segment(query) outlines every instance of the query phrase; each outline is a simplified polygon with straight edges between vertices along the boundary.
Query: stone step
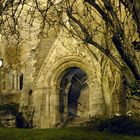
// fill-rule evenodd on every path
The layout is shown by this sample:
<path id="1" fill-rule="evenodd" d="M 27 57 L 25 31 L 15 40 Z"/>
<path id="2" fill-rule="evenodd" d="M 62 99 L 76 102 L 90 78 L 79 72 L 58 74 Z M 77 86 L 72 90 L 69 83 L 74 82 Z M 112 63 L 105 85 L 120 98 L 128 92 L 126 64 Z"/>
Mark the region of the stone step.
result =
<path id="1" fill-rule="evenodd" d="M 79 126 L 83 123 L 89 121 L 89 118 L 83 117 L 74 117 L 76 118 L 71 119 L 73 118 L 69 118 L 63 123 L 63 127 L 68 127 Z"/>

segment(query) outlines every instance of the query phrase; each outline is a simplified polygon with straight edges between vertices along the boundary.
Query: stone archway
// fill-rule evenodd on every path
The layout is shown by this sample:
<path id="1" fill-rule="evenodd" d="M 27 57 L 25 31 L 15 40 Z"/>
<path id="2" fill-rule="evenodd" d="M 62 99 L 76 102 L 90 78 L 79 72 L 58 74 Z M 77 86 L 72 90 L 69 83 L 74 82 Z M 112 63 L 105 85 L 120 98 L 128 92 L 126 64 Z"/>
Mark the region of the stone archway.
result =
<path id="1" fill-rule="evenodd" d="M 81 69 L 77 67 L 72 67 L 65 70 L 65 73 L 62 78 L 60 84 L 59 104 L 60 120 L 60 122 L 64 122 L 65 120 L 69 118 L 73 119 L 78 118 L 88 117 L 89 105 L 89 90 L 87 82 L 87 74 Z"/>
<path id="2" fill-rule="evenodd" d="M 88 109 L 86 109 L 85 114 L 81 112 L 80 111 L 80 104 L 77 104 L 78 108 L 77 113 L 78 116 L 84 116 L 88 118 L 95 115 L 103 112 L 102 92 L 100 88 L 100 84 L 98 80 L 93 67 L 85 60 L 81 60 L 81 58 L 77 56 L 68 56 L 62 58 L 58 60 L 50 66 L 46 65 L 46 67 L 44 67 L 44 71 L 41 74 L 34 90 L 33 97 L 33 105 L 36 109 L 34 117 L 34 125 L 35 123 L 37 127 L 45 128 L 56 127 L 56 125 L 61 123 L 61 119 L 64 114 L 60 114 L 60 91 L 61 87 L 60 87 L 62 80 L 68 72 L 70 69 L 77 68 L 81 69 L 87 75 L 88 91 L 88 95 L 89 97 L 87 103 Z M 77 101 L 82 100 L 84 94 L 80 94 L 80 95 Z M 86 92 L 86 89 L 85 91 L 83 90 L 82 92 Z M 67 111 L 66 110 L 68 116 L 68 109 Z"/>
<path id="3" fill-rule="evenodd" d="M 49 111 L 49 116 L 51 116 L 50 127 L 55 126 L 58 124 L 60 124 L 63 119 L 64 118 L 64 122 L 68 115 L 68 109 L 67 111 L 65 110 L 66 113 L 62 114 L 60 114 L 60 106 L 59 108 L 60 102 L 60 92 L 61 86 L 60 88 L 61 82 L 62 80 L 70 69 L 77 68 L 85 73 L 87 77 L 88 89 L 88 99 L 86 105 L 85 104 L 85 103 L 82 103 L 82 105 L 84 104 L 84 106 L 88 106 L 88 109 L 84 109 L 87 110 L 82 112 L 82 110 L 80 104 L 77 104 L 78 108 L 77 112 L 77 116 L 83 115 L 81 116 L 85 117 L 83 119 L 83 121 L 88 120 L 94 110 L 92 110 L 92 102 L 93 96 L 92 92 L 94 88 L 93 83 L 94 85 L 96 84 L 91 81 L 97 77 L 94 75 L 94 71 L 87 62 L 81 61 L 82 60 L 78 57 L 68 57 L 65 59 L 63 58 L 60 62 L 60 60 L 55 64 L 54 62 L 54 66 L 52 71 L 51 69 L 49 74 L 48 72 L 48 75 L 49 77 L 46 76 L 47 81 L 45 82 L 50 84 L 48 86 L 52 88 L 50 90 L 49 88 L 50 97 Z M 78 100 L 82 100 L 83 96 L 79 96 Z M 65 104 L 66 107 L 68 103 L 67 104 Z M 68 99 L 67 98 L 67 103 L 68 101 Z M 84 93 L 84 90 L 83 91 Z M 64 117 L 63 116 L 64 114 Z M 75 118 L 76 120 L 76 117 Z"/>

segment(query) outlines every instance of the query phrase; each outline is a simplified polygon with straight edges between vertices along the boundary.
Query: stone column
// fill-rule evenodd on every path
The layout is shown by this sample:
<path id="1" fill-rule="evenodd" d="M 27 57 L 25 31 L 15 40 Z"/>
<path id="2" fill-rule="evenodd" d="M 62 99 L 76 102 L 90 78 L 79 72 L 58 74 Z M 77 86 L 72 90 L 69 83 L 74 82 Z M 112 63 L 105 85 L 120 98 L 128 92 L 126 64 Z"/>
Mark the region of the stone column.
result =
<path id="1" fill-rule="evenodd" d="M 64 118 L 66 119 L 68 116 L 68 93 L 70 89 L 71 85 L 71 82 L 69 82 L 66 87 L 65 90 L 64 104 Z"/>
<path id="2" fill-rule="evenodd" d="M 68 93 L 65 93 L 64 98 L 64 115 L 63 113 L 64 117 L 64 122 L 66 118 L 67 120 L 68 114 Z"/>
<path id="3" fill-rule="evenodd" d="M 11 78 L 12 83 L 12 87 L 14 91 L 17 91 L 18 89 L 18 83 L 19 85 L 18 80 L 18 75 L 15 69 L 12 74 L 12 80 Z"/>
<path id="4" fill-rule="evenodd" d="M 50 118 L 51 126 L 49 127 L 55 127 L 56 124 L 60 123 L 60 119 L 59 104 L 59 88 L 57 86 L 53 86 L 51 87 L 50 102 L 50 116 L 51 120 Z"/>
<path id="5" fill-rule="evenodd" d="M 89 111 L 90 116 L 99 115 L 103 115 L 105 111 L 103 98 L 102 93 L 101 87 L 99 82 L 97 78 L 96 79 L 95 78 L 93 82 L 92 80 L 89 86 L 90 90 L 89 98 L 90 102 Z"/>
<path id="6" fill-rule="evenodd" d="M 40 112 L 40 116 L 41 128 L 49 128 L 50 126 L 50 89 L 47 87 L 43 87 L 42 90 L 43 90 L 41 102 Z"/>
<path id="7" fill-rule="evenodd" d="M 17 72 L 14 78 L 15 78 L 14 82 L 15 80 L 15 89 L 17 92 L 18 88 L 18 77 Z"/>

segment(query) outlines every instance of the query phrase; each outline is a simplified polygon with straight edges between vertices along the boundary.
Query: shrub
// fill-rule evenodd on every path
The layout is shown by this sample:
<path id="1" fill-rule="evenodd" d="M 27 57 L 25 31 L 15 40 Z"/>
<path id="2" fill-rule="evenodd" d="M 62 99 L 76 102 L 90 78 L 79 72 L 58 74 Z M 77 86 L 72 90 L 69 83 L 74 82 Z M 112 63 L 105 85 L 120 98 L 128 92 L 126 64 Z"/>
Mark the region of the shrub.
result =
<path id="1" fill-rule="evenodd" d="M 8 114 L 9 113 L 13 115 L 17 115 L 15 114 L 19 111 L 18 110 L 19 105 L 14 103 L 8 103 L 10 104 L 6 104 L 0 105 L 0 111 L 4 111 L 4 114 Z"/>
<path id="2" fill-rule="evenodd" d="M 10 104 L 6 104 L 0 105 L 0 111 L 3 113 L 0 114 L 1 116 L 0 117 L 3 116 L 10 114 L 14 116 L 15 116 L 16 127 L 20 128 L 24 128 L 27 127 L 27 123 L 24 118 L 22 112 L 20 112 L 18 111 L 19 105 L 14 103 L 8 103 Z M 1 126 L 1 118 L 0 120 L 0 128 Z"/>
<path id="3" fill-rule="evenodd" d="M 123 115 L 121 116 L 115 116 L 111 118 L 107 119 L 101 118 L 95 118 L 90 121 L 85 125 L 95 130 L 102 131 L 106 131 L 111 133 L 124 134 L 135 135 L 139 135 L 140 137 L 140 122 L 132 119 L 128 116 Z"/>

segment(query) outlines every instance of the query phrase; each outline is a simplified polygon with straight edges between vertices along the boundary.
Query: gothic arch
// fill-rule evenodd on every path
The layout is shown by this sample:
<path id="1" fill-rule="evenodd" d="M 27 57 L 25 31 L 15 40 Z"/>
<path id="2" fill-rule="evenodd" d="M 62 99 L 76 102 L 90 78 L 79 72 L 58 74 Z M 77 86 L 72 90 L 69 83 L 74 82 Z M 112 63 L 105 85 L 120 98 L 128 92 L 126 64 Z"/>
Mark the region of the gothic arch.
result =
<path id="1" fill-rule="evenodd" d="M 59 123 L 60 119 L 59 109 L 59 99 L 60 87 L 60 83 L 63 77 L 66 72 L 66 70 L 70 68 L 75 67 L 79 68 L 85 72 L 87 76 L 87 80 L 89 89 L 89 97 L 91 96 L 93 90 L 92 89 L 92 84 L 93 76 L 96 77 L 92 68 L 89 64 L 89 63 L 84 60 L 81 60 L 81 58 L 77 56 L 67 56 L 69 57 L 65 57 L 58 60 L 54 63 L 53 64 L 50 68 L 48 72 L 43 74 L 44 75 L 45 75 L 43 82 L 44 80 L 43 88 L 45 89 L 43 92 L 43 93 L 46 97 L 43 97 L 43 99 L 46 98 L 47 102 L 46 100 L 47 104 L 43 107 L 42 105 L 42 108 L 44 108 L 45 112 L 41 113 L 41 117 L 43 113 L 44 114 L 49 114 L 49 118 L 51 118 L 50 125 L 48 126 L 52 126 L 58 123 Z M 89 100 L 89 111 L 90 109 L 90 97 Z M 44 105 L 44 101 L 42 100 L 42 104 L 43 106 Z M 42 123 L 44 119 L 47 119 L 45 116 L 42 121 Z M 86 114 L 89 115 L 91 114 Z"/>
<path id="2" fill-rule="evenodd" d="M 58 60 L 54 63 L 53 64 L 49 69 L 49 71 L 45 74 L 44 72 L 44 75 L 46 75 L 44 79 L 44 87 L 56 86 L 61 80 L 61 78 L 64 74 L 66 69 L 73 67 L 77 67 L 83 70 L 87 74 L 88 80 L 91 80 L 94 75 L 95 78 L 93 67 L 90 66 L 88 61 L 84 60 L 81 60 L 81 57 L 77 56 L 66 56 L 68 57 L 64 57 Z"/>
<path id="3" fill-rule="evenodd" d="M 45 71 L 42 72 L 41 76 L 42 76 L 39 80 L 40 84 L 38 84 L 34 94 L 35 100 L 35 104 L 34 104 L 39 112 L 36 114 L 38 114 L 35 119 L 38 124 L 36 124 L 40 127 L 44 128 L 49 127 L 53 127 L 60 122 L 59 104 L 60 84 L 61 81 L 66 72 L 66 70 L 70 68 L 75 67 L 79 68 L 85 72 L 87 76 L 87 79 L 89 91 L 89 113 L 87 113 L 87 116 L 91 116 L 93 115 L 100 110 L 100 108 L 95 110 L 94 108 L 92 107 L 97 108 L 96 101 L 93 101 L 95 97 L 94 98 L 95 94 L 99 94 L 95 96 L 99 96 L 97 97 L 101 98 L 102 94 L 100 89 L 95 89 L 99 86 L 98 85 L 100 86 L 99 82 L 95 73 L 94 68 L 91 64 L 91 62 L 88 62 L 85 57 L 85 59 L 80 58 L 82 57 L 76 56 L 67 56 L 56 60 L 53 64 L 49 66 L 46 64 L 45 68 L 44 66 Z M 40 104 L 40 105 L 38 104 L 39 102 Z M 36 103 L 37 101 L 37 105 Z"/>

